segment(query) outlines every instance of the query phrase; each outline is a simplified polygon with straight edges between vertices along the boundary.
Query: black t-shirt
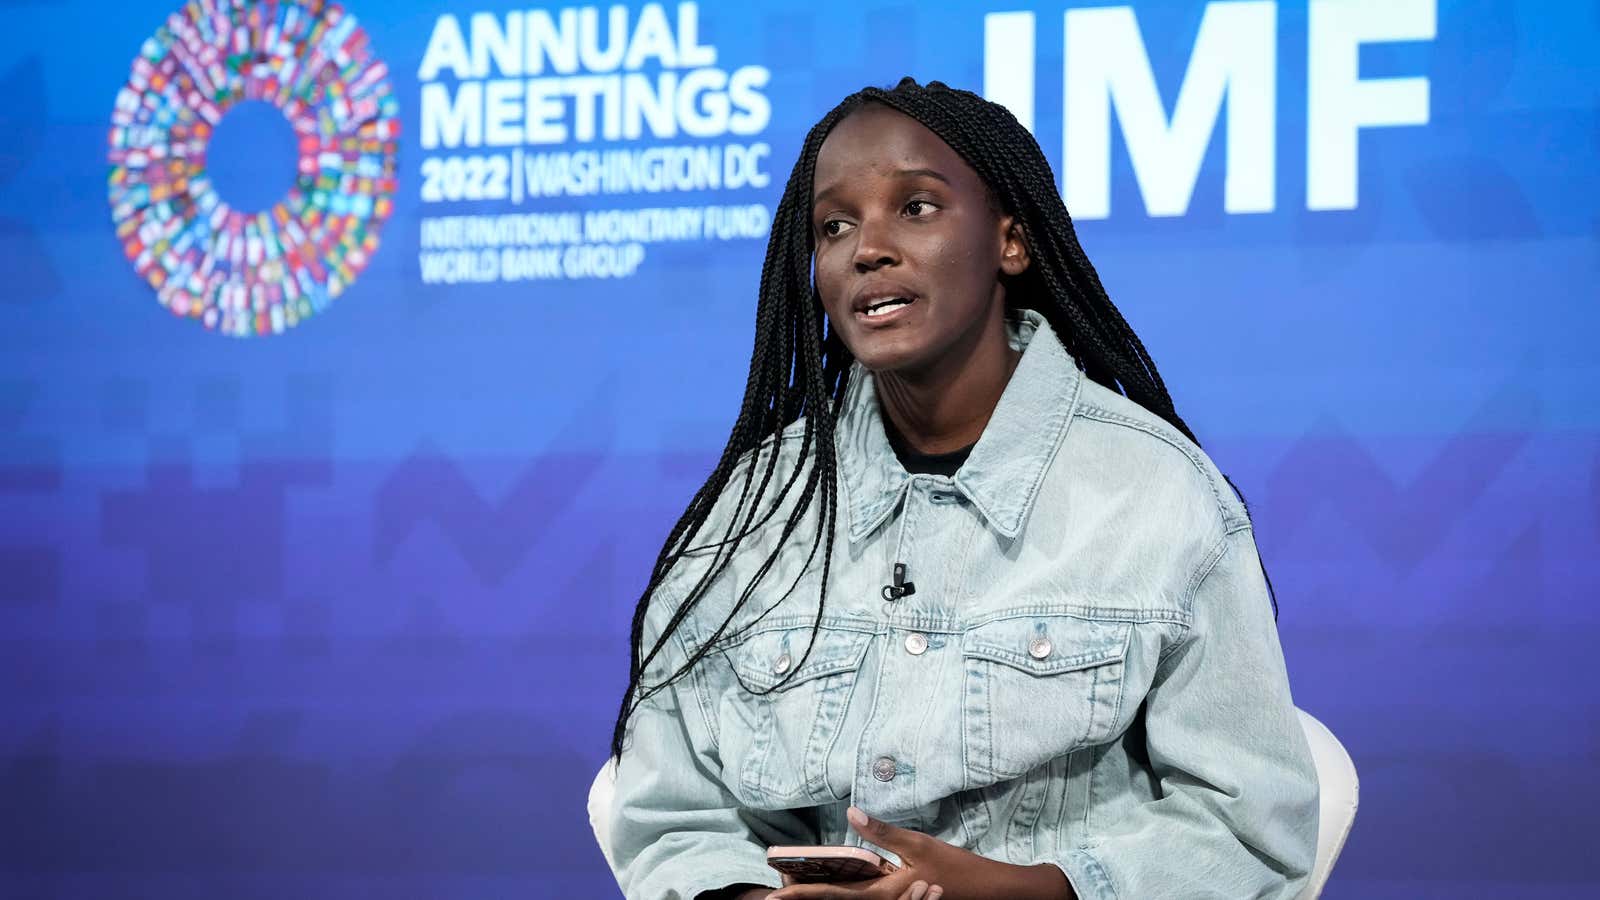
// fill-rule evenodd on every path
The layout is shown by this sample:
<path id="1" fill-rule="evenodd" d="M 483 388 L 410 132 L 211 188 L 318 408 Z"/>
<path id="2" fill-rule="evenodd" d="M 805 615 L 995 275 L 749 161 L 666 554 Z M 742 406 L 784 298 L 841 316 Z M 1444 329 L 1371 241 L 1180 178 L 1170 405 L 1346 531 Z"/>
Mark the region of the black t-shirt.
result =
<path id="1" fill-rule="evenodd" d="M 917 452 L 907 444 L 886 416 L 883 421 L 887 438 L 902 465 L 909 474 L 936 474 L 948 477 L 953 476 L 968 457 L 975 444 L 945 453 L 935 454 L 926 454 Z"/>

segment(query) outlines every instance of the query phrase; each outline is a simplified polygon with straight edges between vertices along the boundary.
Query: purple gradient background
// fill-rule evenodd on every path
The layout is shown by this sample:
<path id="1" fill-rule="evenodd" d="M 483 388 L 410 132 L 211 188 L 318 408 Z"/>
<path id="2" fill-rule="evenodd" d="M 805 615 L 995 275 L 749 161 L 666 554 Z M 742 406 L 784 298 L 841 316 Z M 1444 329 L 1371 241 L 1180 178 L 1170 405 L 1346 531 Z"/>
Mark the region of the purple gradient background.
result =
<path id="1" fill-rule="evenodd" d="M 5 3 L 14 34 L 0 61 L 0 569 L 0 897 L 614 897 L 582 809 L 625 678 L 627 619 L 661 539 L 718 454 L 742 391 L 762 242 L 655 246 L 636 279 L 444 290 L 417 284 L 416 66 L 436 16 L 521 5 L 352 2 L 403 99 L 402 194 L 373 265 L 334 307 L 285 337 L 238 343 L 168 317 L 122 257 L 105 208 L 105 133 L 114 96 L 139 45 L 176 3 Z M 1212 143 L 1187 217 L 1146 218 L 1123 146 L 1114 146 L 1113 217 L 1079 230 L 1110 291 L 1158 359 L 1181 411 L 1249 499 L 1282 609 L 1280 627 L 1298 703 L 1330 725 L 1362 774 L 1362 810 L 1326 897 L 1569 899 L 1600 894 L 1594 840 L 1600 793 L 1600 684 L 1587 653 L 1600 630 L 1600 368 L 1594 348 L 1600 333 L 1600 6 L 1441 1 L 1435 42 L 1368 48 L 1363 76 L 1426 74 L 1433 93 L 1428 126 L 1370 131 L 1361 140 L 1361 207 L 1341 214 L 1304 212 L 1305 3 L 1279 4 L 1279 211 L 1245 218 L 1221 214 L 1222 140 Z M 775 184 L 768 190 L 668 197 L 669 202 L 774 202 L 805 128 L 847 91 L 907 73 L 977 88 L 982 78 L 979 5 L 784 3 L 702 4 L 702 36 L 726 65 L 769 65 Z M 1169 109 L 1204 7 L 1200 2 L 1134 3 Z M 1059 164 L 1061 4 L 1039 6 L 1038 134 Z"/>

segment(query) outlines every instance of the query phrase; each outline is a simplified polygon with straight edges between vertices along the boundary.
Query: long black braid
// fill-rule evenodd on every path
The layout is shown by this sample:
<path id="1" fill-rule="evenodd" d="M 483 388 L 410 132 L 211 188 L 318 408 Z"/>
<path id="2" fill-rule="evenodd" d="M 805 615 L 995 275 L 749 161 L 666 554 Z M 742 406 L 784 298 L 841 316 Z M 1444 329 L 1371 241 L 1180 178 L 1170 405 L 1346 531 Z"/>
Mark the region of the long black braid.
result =
<path id="1" fill-rule="evenodd" d="M 1040 312 L 1088 377 L 1149 409 L 1198 444 L 1175 407 L 1148 351 L 1113 304 L 1081 247 L 1048 163 L 1033 135 L 1003 106 L 935 81 L 921 86 L 908 76 L 891 90 L 868 87 L 846 98 L 809 131 L 776 210 L 761 276 L 754 341 L 746 389 L 730 437 L 716 465 L 666 539 L 632 618 L 630 680 L 613 730 L 611 753 L 620 759 L 629 718 L 637 705 L 686 675 L 727 632 L 815 501 L 819 504 L 819 522 L 802 573 L 822 554 L 821 585 L 812 634 L 813 643 L 825 609 L 838 499 L 834 430 L 853 357 L 827 324 L 812 281 L 813 238 L 810 207 L 816 161 L 822 143 L 839 121 L 866 103 L 879 103 L 904 113 L 934 132 L 972 167 L 988 187 L 997 209 L 1016 218 L 1030 251 L 1030 266 L 1006 282 L 1006 303 Z M 806 472 L 780 536 L 715 632 L 690 651 L 687 660 L 659 684 L 645 685 L 641 679 L 717 577 L 726 570 L 744 538 L 767 523 L 796 485 Z M 795 467 L 758 520 L 780 454 L 758 454 L 766 463 L 744 466 L 734 510 L 723 533 L 707 544 L 693 545 L 718 499 L 727 493 L 741 459 L 803 418 L 800 458 L 813 464 Z M 687 551 L 715 550 L 713 561 L 677 606 L 651 647 L 643 646 L 645 622 L 652 595 Z"/>

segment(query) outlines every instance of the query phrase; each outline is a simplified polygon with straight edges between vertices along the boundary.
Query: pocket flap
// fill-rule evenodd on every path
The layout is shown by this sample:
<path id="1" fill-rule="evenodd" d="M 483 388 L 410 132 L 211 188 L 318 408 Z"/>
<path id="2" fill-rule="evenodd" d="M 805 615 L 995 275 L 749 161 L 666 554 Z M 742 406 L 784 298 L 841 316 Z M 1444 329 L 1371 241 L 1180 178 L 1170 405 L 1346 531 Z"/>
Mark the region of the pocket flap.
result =
<path id="1" fill-rule="evenodd" d="M 825 627 L 818 629 L 814 645 L 811 640 L 812 627 L 779 628 L 759 632 L 728 648 L 726 653 L 743 685 L 751 691 L 786 690 L 813 679 L 858 669 L 873 635 L 869 632 Z"/>
<path id="2" fill-rule="evenodd" d="M 963 656 L 1001 663 L 1038 677 L 1121 662 L 1125 655 L 1132 627 L 1128 622 L 1099 621 L 1064 615 L 1035 615 L 999 619 L 972 627 L 963 636 Z"/>

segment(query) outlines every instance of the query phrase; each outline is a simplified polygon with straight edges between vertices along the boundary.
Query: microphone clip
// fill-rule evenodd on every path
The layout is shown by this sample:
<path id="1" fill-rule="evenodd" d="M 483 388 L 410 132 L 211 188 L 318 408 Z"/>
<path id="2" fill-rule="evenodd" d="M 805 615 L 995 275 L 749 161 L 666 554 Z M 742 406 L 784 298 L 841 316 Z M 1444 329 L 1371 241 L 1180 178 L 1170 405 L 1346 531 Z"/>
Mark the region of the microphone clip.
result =
<path id="1" fill-rule="evenodd" d="M 904 563 L 895 563 L 893 567 L 893 584 L 883 586 L 882 595 L 886 601 L 892 601 L 915 593 L 914 583 L 905 579 L 907 567 Z"/>

